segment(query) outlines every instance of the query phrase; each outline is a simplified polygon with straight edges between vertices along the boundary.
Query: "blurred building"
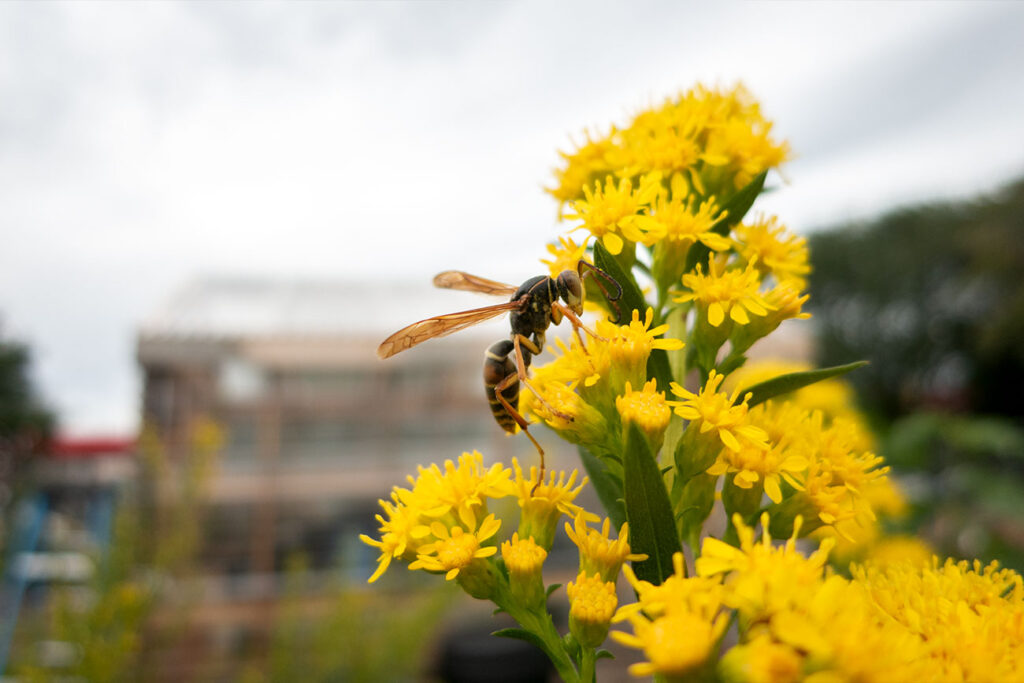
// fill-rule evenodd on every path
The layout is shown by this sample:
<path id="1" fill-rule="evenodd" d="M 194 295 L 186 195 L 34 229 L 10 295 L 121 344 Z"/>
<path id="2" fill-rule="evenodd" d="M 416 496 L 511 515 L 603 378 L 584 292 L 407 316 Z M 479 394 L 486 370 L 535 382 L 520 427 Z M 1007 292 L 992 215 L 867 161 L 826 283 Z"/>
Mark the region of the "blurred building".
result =
<path id="1" fill-rule="evenodd" d="M 207 279 L 183 289 L 145 321 L 138 336 L 137 355 L 144 378 L 142 406 L 144 420 L 160 435 L 172 463 L 186 452 L 190 426 L 201 417 L 211 418 L 226 432 L 226 442 L 207 487 L 200 566 L 206 577 L 205 608 L 223 602 L 274 600 L 289 558 L 301 553 L 313 570 L 343 570 L 352 580 L 365 581 L 375 566 L 376 552 L 358 541 L 358 533 L 375 533 L 377 502 L 422 464 L 453 459 L 466 450 L 479 449 L 489 460 L 537 457 L 526 439 L 508 438 L 494 422 L 483 394 L 482 363 L 485 348 L 509 332 L 504 319 L 421 345 L 384 362 L 376 356 L 376 347 L 388 334 L 416 320 L 443 313 L 486 305 L 490 300 L 465 293 L 373 283 Z"/>

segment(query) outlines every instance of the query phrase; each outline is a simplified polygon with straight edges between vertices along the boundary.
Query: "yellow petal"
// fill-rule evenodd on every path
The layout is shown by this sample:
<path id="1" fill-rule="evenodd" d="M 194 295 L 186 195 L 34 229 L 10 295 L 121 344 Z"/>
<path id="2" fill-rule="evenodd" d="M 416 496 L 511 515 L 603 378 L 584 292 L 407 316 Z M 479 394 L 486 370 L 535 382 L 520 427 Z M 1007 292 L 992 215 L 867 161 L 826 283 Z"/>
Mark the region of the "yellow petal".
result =
<path id="1" fill-rule="evenodd" d="M 708 322 L 714 327 L 720 326 L 724 320 L 724 310 L 720 302 L 713 302 L 708 308 Z"/>
<path id="2" fill-rule="evenodd" d="M 602 242 L 612 256 L 620 254 L 623 248 L 623 241 L 619 236 L 613 233 L 607 233 L 600 238 Z"/>

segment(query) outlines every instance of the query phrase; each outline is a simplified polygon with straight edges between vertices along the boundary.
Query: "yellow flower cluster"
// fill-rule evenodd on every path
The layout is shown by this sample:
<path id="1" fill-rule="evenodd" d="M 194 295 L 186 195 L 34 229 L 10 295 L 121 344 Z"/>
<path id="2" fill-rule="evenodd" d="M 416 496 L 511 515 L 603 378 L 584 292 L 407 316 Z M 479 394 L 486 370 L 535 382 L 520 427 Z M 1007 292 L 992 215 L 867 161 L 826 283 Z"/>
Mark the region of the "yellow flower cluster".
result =
<path id="1" fill-rule="evenodd" d="M 587 141 L 573 152 L 560 154 L 566 164 L 555 172 L 557 185 L 548 191 L 563 203 L 583 197 L 582 188 L 609 175 L 630 179 L 646 172 L 658 172 L 669 178 L 677 176 L 703 194 L 714 194 L 742 187 L 762 171 L 777 167 L 790 157 L 788 146 L 771 138 L 772 123 L 763 117 L 758 103 L 741 84 L 728 89 L 715 89 L 698 86 L 658 107 L 639 112 L 626 127 L 612 129 L 607 136 L 594 139 L 587 135 Z"/>
<path id="2" fill-rule="evenodd" d="M 634 630 L 632 634 L 620 631 L 612 631 L 612 637 L 623 645 L 642 650 L 649 661 L 632 665 L 629 670 L 633 676 L 647 676 L 660 674 L 671 679 L 686 677 L 699 671 L 707 662 L 717 648 L 729 622 L 724 603 L 724 591 L 720 580 L 697 577 L 687 578 L 682 554 L 673 556 L 674 572 L 659 585 L 641 580 L 627 567 L 624 571 L 638 598 L 638 602 L 621 607 L 615 618 L 616 622 L 628 622 Z"/>
<path id="3" fill-rule="evenodd" d="M 655 442 L 663 434 L 668 422 L 663 391 L 658 393 L 656 383 L 647 381 L 647 362 L 653 349 L 675 350 L 682 347 L 682 341 L 660 337 L 669 329 L 667 325 L 653 326 L 653 311 L 648 309 L 642 321 L 638 311 L 633 311 L 631 320 L 623 326 L 599 319 L 595 326 L 598 337 L 589 339 L 585 347 L 575 337 L 569 346 L 557 339 L 554 360 L 533 369 L 533 382 L 548 405 L 529 394 L 521 396 L 521 410 L 546 423 L 567 440 L 610 453 L 621 452 L 623 425 L 626 421 L 636 422 Z M 550 410 L 549 406 L 572 419 L 568 420 Z"/>

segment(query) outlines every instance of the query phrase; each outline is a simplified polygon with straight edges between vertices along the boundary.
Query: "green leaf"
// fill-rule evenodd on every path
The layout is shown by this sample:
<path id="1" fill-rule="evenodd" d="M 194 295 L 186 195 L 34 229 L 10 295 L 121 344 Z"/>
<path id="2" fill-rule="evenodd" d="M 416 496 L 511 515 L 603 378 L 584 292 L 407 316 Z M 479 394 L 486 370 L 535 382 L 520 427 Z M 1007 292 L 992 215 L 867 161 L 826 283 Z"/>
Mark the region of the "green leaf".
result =
<path id="1" fill-rule="evenodd" d="M 619 323 L 628 322 L 631 318 L 632 310 L 639 310 L 641 321 L 649 305 L 644 298 L 641 290 L 631 272 L 624 270 L 620 264 L 604 247 L 600 242 L 594 242 L 594 255 L 595 265 L 617 281 L 622 288 L 622 295 L 618 303 L 620 310 L 620 318 Z"/>
<path id="2" fill-rule="evenodd" d="M 749 183 L 734 194 L 728 200 L 721 208 L 727 212 L 726 216 L 715 223 L 711 230 L 726 237 L 733 227 L 741 221 L 763 189 L 767 174 L 767 170 L 752 179 Z M 697 242 L 689 250 L 685 269 L 688 273 L 699 263 L 706 263 L 710 251 L 703 243 Z"/>
<path id="3" fill-rule="evenodd" d="M 626 520 L 626 513 L 623 504 L 623 496 L 622 485 L 608 470 L 607 465 L 582 446 L 578 447 L 580 459 L 593 487 L 609 518 L 614 526 L 619 529 Z"/>
<path id="4" fill-rule="evenodd" d="M 492 635 L 496 636 L 522 640 L 531 643 L 543 651 L 547 652 L 546 644 L 542 638 L 531 632 L 521 628 L 505 628 L 493 632 Z"/>
<path id="5" fill-rule="evenodd" d="M 632 552 L 647 554 L 649 559 L 633 563 L 633 568 L 638 578 L 659 586 L 674 570 L 672 560 L 673 553 L 682 551 L 675 524 L 671 505 L 662 475 L 645 436 L 635 424 L 629 423 L 624 456 L 624 494 L 629 530 L 629 541 Z"/>
<path id="6" fill-rule="evenodd" d="M 615 659 L 615 655 L 608 650 L 604 649 L 599 649 L 595 654 L 595 659 L 598 660 L 607 658 L 608 659 Z"/>
<path id="7" fill-rule="evenodd" d="M 647 364 L 647 379 L 657 379 L 657 390 L 668 392 L 673 379 L 667 352 L 664 349 L 652 349 Z"/>
<path id="8" fill-rule="evenodd" d="M 549 598 L 557 590 L 563 585 L 559 583 L 555 583 L 547 587 L 546 592 L 546 597 Z"/>
<path id="9" fill-rule="evenodd" d="M 749 392 L 753 394 L 748 404 L 751 407 L 779 395 L 788 393 L 823 380 L 842 375 L 851 371 L 867 365 L 869 361 L 859 361 L 843 365 L 809 371 L 788 373 L 751 386 L 740 392 L 741 396 Z"/>

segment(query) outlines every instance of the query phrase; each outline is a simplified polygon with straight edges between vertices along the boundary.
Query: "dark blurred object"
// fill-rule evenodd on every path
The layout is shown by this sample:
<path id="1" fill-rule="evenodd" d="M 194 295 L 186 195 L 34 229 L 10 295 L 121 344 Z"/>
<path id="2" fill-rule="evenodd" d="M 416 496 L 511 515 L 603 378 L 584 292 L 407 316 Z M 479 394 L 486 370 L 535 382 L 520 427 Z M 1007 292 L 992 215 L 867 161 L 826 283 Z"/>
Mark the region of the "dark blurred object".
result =
<path id="1" fill-rule="evenodd" d="M 866 410 L 884 421 L 924 408 L 1003 415 L 1021 418 L 1019 390 L 1024 381 L 1024 182 L 1019 181 L 992 197 L 971 202 L 939 203 L 895 211 L 871 223 L 848 225 L 811 235 L 810 244 L 815 270 L 811 277 L 811 310 L 817 322 L 820 365 L 826 366 L 868 358 L 872 365 L 849 376 Z"/>
<path id="2" fill-rule="evenodd" d="M 31 357 L 28 348 L 21 344 L 0 340 L 0 508 L 5 508 L 12 498 L 20 477 L 24 472 L 24 465 L 36 454 L 42 451 L 52 434 L 55 420 L 53 414 L 43 406 L 30 382 L 29 371 Z"/>
<path id="3" fill-rule="evenodd" d="M 529 683 L 546 681 L 552 678 L 553 669 L 546 655 L 537 647 L 522 640 L 491 635 L 497 630 L 518 627 L 512 619 L 504 615 L 493 617 L 483 617 L 466 621 L 452 628 L 446 633 L 440 648 L 437 670 L 438 677 L 446 683 Z"/>

